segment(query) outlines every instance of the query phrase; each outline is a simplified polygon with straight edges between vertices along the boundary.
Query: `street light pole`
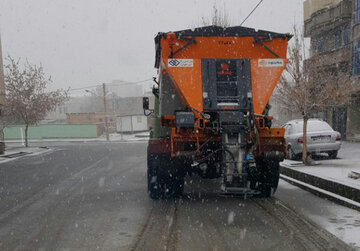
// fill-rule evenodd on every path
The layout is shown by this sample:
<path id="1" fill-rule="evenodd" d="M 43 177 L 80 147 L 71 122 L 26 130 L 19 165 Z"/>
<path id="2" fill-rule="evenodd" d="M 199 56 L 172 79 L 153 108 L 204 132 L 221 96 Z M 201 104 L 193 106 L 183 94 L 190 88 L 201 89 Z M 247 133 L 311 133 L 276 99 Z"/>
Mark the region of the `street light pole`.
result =
<path id="1" fill-rule="evenodd" d="M 108 122 L 107 106 L 106 97 L 106 87 L 104 82 L 103 85 L 103 94 L 104 110 L 104 116 L 105 126 L 106 140 L 109 141 L 109 137 Z"/>

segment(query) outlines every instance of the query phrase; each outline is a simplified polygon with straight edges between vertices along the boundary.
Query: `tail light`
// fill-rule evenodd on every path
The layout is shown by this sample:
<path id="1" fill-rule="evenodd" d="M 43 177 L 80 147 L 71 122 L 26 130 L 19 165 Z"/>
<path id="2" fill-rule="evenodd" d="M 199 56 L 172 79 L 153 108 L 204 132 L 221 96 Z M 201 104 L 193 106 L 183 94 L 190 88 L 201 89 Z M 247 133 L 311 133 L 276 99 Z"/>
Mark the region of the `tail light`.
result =
<path id="1" fill-rule="evenodd" d="M 303 142 L 303 138 L 298 138 L 297 142 L 298 140 L 298 143 L 302 144 Z"/>
<path id="2" fill-rule="evenodd" d="M 339 135 L 336 137 L 336 141 L 341 141 L 341 135 Z"/>

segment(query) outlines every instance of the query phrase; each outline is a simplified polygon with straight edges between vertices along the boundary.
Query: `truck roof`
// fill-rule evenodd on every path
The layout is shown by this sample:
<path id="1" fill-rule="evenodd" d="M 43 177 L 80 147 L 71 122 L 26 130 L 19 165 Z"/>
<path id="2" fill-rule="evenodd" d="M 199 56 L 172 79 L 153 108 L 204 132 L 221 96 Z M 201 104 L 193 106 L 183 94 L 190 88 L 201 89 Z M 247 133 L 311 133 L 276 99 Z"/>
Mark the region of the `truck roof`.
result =
<path id="1" fill-rule="evenodd" d="M 256 29 L 241 26 L 223 27 L 213 25 L 211 26 L 200 27 L 193 29 L 189 29 L 171 32 L 160 32 L 156 35 L 155 40 L 155 47 L 156 51 L 155 62 L 155 67 L 158 68 L 159 66 L 161 50 L 160 42 L 161 38 L 166 38 L 168 33 L 175 33 L 176 37 L 180 39 L 184 37 L 249 37 L 270 39 L 279 38 L 288 38 L 289 41 L 292 37 L 292 35 L 288 33 L 278 33 L 269 31 L 261 30 L 254 30 Z"/>
<path id="2" fill-rule="evenodd" d="M 275 38 L 282 37 L 286 37 L 290 39 L 293 36 L 288 33 L 285 34 L 262 30 L 254 30 L 256 29 L 241 26 L 223 27 L 213 25 L 211 26 L 200 27 L 193 29 L 189 29 L 172 32 L 159 32 L 157 37 L 162 36 L 166 36 L 167 33 L 175 33 L 177 37 L 188 36 L 213 36 L 234 37 L 248 36 L 267 37 Z"/>

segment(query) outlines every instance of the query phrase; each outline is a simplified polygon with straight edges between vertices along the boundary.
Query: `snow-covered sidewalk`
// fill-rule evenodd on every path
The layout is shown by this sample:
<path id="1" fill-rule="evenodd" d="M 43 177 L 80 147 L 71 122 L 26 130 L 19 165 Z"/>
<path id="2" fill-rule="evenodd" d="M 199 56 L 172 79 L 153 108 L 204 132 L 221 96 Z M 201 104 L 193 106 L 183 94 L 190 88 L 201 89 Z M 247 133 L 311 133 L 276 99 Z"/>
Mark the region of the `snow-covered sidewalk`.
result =
<path id="1" fill-rule="evenodd" d="M 316 176 L 336 182 L 359 189 L 360 189 L 360 179 L 354 179 L 349 177 L 349 173 L 353 171 L 360 172 L 360 143 L 343 142 L 340 150 L 337 159 L 333 159 L 323 158 L 316 159 L 316 165 L 310 166 L 306 166 L 302 165 L 300 161 L 285 160 L 282 165 L 304 173 Z"/>
<path id="2" fill-rule="evenodd" d="M 299 161 L 294 161 L 286 160 L 281 163 L 281 172 L 283 178 L 291 178 L 287 181 L 299 181 L 299 186 L 303 186 L 305 183 L 309 185 L 308 189 L 318 188 L 321 190 L 335 194 L 334 197 L 342 196 L 346 202 L 346 198 L 359 203 L 360 201 L 360 179 L 354 179 L 349 177 L 350 172 L 360 173 L 360 143 L 343 142 L 337 159 L 330 159 L 326 157 L 321 157 L 315 158 L 315 165 L 311 166 L 305 166 Z"/>
<path id="3" fill-rule="evenodd" d="M 46 147 L 8 147 L 5 149 L 5 153 L 2 155 L 0 155 L 0 164 L 6 162 L 14 160 L 20 158 L 24 156 L 34 156 L 44 154 L 52 151 L 53 150 Z"/>
<path id="4" fill-rule="evenodd" d="M 130 134 L 114 133 L 110 134 L 109 137 L 111 142 L 124 142 L 141 141 L 145 141 L 149 140 L 150 132 L 141 132 L 139 133 Z M 53 142 L 105 142 L 107 138 L 103 135 L 97 138 L 62 138 L 40 139 L 30 139 L 29 142 L 32 143 Z M 6 143 L 22 143 L 22 141 L 20 140 L 6 140 Z"/>

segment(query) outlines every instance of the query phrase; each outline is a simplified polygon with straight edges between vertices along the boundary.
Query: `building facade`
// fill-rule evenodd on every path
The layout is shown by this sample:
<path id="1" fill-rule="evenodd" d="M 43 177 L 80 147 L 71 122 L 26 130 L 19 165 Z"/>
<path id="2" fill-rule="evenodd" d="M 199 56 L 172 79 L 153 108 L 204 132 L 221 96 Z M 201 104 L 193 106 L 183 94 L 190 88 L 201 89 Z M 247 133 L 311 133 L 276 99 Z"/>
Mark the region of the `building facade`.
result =
<path id="1" fill-rule="evenodd" d="M 356 84 L 360 85 L 360 0 L 353 0 L 352 3 L 353 10 L 352 29 L 351 28 L 352 36 L 352 40 L 351 59 L 353 67 L 352 68 L 352 72 L 353 80 Z M 347 123 L 348 138 L 354 140 L 360 140 L 360 94 L 354 96 L 353 101 L 348 108 L 348 125 Z"/>
<path id="2" fill-rule="evenodd" d="M 359 83 L 358 74 L 360 78 L 360 28 L 359 24 L 360 18 L 360 0 L 306 0 L 304 3 L 304 36 L 310 38 L 310 56 L 317 54 L 322 65 L 322 69 L 326 71 L 339 72 L 352 76 L 352 81 Z M 360 119 L 359 100 L 355 94 L 350 105 L 330 108 L 322 114 L 322 118 L 326 120 L 333 128 L 341 133 L 343 137 L 349 140 L 360 140 Z"/>

